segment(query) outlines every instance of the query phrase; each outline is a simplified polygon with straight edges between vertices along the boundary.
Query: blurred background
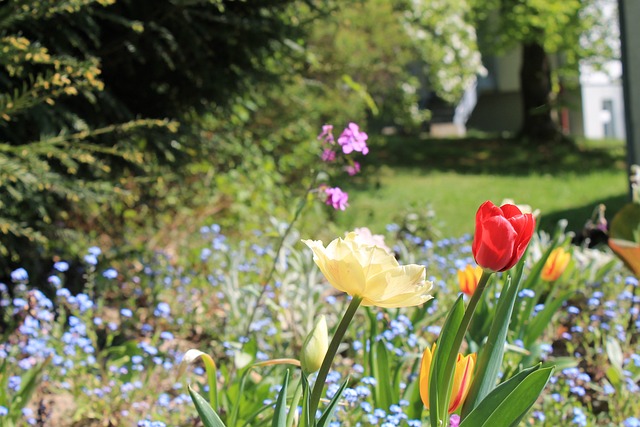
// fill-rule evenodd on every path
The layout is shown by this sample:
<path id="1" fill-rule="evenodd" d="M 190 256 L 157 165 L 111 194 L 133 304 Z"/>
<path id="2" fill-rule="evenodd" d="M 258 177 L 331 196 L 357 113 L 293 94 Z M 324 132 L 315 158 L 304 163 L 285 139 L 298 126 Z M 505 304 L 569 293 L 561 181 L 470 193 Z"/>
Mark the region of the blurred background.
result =
<path id="1" fill-rule="evenodd" d="M 7 0 L 0 9 L 1 48 L 0 53 L 0 251 L 4 278 L 19 265 L 47 272 L 54 256 L 72 259 L 96 244 L 116 258 L 157 250 L 178 253 L 201 224 L 217 223 L 236 236 L 287 219 L 320 163 L 317 136 L 325 122 L 340 128 L 356 121 L 369 135 L 370 154 L 361 159 L 363 174 L 339 178 L 341 187 L 349 193 L 349 210 L 335 212 L 319 204 L 309 207 L 299 225 L 308 234 L 341 234 L 347 229 L 365 225 L 378 233 L 391 223 L 406 224 L 413 222 L 437 236 L 460 236 L 473 230 L 473 212 L 482 201 L 509 198 L 541 210 L 541 227 L 552 230 L 558 219 L 568 218 L 570 230 L 579 231 L 601 203 L 612 213 L 628 199 L 617 2 L 610 0 L 525 1 L 487 0 L 262 0 L 250 1 L 196 0 Z"/>

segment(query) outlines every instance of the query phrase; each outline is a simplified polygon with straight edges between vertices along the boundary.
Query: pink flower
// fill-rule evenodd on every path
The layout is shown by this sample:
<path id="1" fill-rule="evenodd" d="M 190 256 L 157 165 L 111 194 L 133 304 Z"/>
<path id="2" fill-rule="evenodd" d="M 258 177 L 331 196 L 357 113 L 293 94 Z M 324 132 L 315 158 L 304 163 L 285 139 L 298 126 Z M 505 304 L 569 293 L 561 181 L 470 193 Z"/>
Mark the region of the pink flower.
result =
<path id="1" fill-rule="evenodd" d="M 345 167 L 345 171 L 351 176 L 353 176 L 360 172 L 361 168 L 359 163 L 358 162 L 354 162 L 353 165 L 349 165 Z"/>
<path id="2" fill-rule="evenodd" d="M 323 150 L 321 157 L 322 161 L 329 162 L 333 162 L 336 158 L 336 152 L 330 149 L 327 148 Z"/>
<path id="3" fill-rule="evenodd" d="M 338 142 L 342 147 L 344 153 L 348 154 L 354 151 L 361 152 L 364 156 L 369 152 L 368 148 L 366 144 L 368 137 L 366 133 L 359 131 L 359 126 L 352 122 L 343 131 L 338 140 Z"/>
<path id="4" fill-rule="evenodd" d="M 336 143 L 335 142 L 334 137 L 332 133 L 333 127 L 332 125 L 327 124 L 322 126 L 322 132 L 318 135 L 317 139 L 332 144 Z"/>
<path id="5" fill-rule="evenodd" d="M 329 187 L 324 189 L 324 191 L 327 196 L 325 203 L 332 206 L 335 210 L 345 210 L 348 205 L 348 193 L 344 192 L 338 187 Z"/>
<path id="6" fill-rule="evenodd" d="M 460 423 L 460 416 L 456 414 L 452 414 L 450 418 L 450 427 L 458 427 Z"/>

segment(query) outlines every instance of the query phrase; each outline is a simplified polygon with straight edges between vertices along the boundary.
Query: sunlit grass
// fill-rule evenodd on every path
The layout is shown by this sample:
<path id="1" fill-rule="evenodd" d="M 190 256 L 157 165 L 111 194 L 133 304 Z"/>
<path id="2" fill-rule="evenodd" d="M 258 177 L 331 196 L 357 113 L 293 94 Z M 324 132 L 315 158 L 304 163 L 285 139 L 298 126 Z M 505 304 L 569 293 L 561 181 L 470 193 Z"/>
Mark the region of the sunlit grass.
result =
<path id="1" fill-rule="evenodd" d="M 564 218 L 569 221 L 569 230 L 579 231 L 598 205 L 603 202 L 607 207 L 608 219 L 627 200 L 627 178 L 622 155 L 622 142 L 595 143 L 579 143 L 584 150 L 606 149 L 611 158 L 610 166 L 604 162 L 592 163 L 595 156 L 592 151 L 588 151 L 588 160 L 580 167 L 582 153 L 566 153 L 562 159 L 545 154 L 553 159 L 553 163 L 538 158 L 520 173 L 507 163 L 503 171 L 496 166 L 495 173 L 479 169 L 480 158 L 465 173 L 465 166 L 451 160 L 450 152 L 445 153 L 441 147 L 429 148 L 419 154 L 425 157 L 424 167 L 417 167 L 409 160 L 410 166 L 394 165 L 381 167 L 366 185 L 359 185 L 348 188 L 350 196 L 350 208 L 336 217 L 337 223 L 345 229 L 366 225 L 375 230 L 383 230 L 386 224 L 399 221 L 398 215 L 409 210 L 421 210 L 429 204 L 436 214 L 436 223 L 444 236 L 457 236 L 473 231 L 475 210 L 484 200 L 491 200 L 498 203 L 507 198 L 541 211 L 541 228 L 551 231 L 559 219 Z M 440 162 L 430 164 L 428 159 L 442 156 L 451 163 L 447 168 L 439 167 Z M 458 159 L 468 162 L 471 156 L 468 151 Z M 523 148 L 517 158 L 527 157 L 527 151 Z M 570 161 L 572 166 L 570 171 L 563 167 Z M 446 145 L 445 150 L 453 150 Z"/>

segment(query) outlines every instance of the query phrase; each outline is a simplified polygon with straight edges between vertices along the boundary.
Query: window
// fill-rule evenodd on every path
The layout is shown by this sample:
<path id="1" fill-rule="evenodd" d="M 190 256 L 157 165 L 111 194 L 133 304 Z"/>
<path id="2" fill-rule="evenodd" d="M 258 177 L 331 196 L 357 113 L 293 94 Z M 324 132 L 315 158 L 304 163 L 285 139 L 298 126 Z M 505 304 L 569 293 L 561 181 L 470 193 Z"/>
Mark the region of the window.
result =
<path id="1" fill-rule="evenodd" d="M 615 133 L 613 107 L 613 101 L 610 99 L 603 99 L 602 103 L 602 107 L 600 115 L 601 121 L 603 128 L 603 136 L 606 138 L 615 138 Z"/>

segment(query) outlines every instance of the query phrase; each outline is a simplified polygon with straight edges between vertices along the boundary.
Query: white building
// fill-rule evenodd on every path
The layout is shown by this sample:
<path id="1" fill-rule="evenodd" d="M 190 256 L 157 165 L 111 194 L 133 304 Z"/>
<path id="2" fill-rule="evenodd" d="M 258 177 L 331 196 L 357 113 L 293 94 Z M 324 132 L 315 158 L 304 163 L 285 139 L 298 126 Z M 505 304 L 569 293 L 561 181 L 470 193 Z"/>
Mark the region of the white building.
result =
<path id="1" fill-rule="evenodd" d="M 562 95 L 566 105 L 558 111 L 555 118 L 563 131 L 574 136 L 583 136 L 590 139 L 625 139 L 624 105 L 622 83 L 622 68 L 619 60 L 607 62 L 602 71 L 598 71 L 587 65 L 580 66 L 580 87 Z M 521 52 L 519 47 L 501 57 L 485 57 L 485 65 L 488 70 L 488 76 L 479 78 L 477 86 L 477 102 L 466 124 L 466 129 L 474 129 L 487 132 L 503 132 L 516 133 L 520 128 L 522 120 L 522 104 L 519 83 L 519 72 L 521 64 Z M 553 55 L 549 57 L 553 65 L 557 67 L 557 57 Z"/>
<path id="2" fill-rule="evenodd" d="M 580 70 L 580 79 L 582 103 L 582 110 L 584 129 L 584 136 L 591 139 L 601 139 L 608 138 L 625 139 L 624 106 L 622 84 L 622 67 L 620 61 L 610 61 L 605 66 L 603 71 L 597 71 L 587 65 L 581 65 Z"/>

